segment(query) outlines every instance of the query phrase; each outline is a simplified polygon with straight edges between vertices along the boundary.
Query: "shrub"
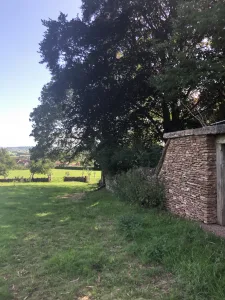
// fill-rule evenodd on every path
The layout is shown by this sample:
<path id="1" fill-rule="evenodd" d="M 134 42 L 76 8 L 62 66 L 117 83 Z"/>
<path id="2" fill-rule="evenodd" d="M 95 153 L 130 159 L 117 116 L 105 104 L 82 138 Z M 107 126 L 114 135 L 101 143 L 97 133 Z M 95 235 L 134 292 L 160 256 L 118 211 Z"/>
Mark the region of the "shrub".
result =
<path id="1" fill-rule="evenodd" d="M 34 174 L 42 174 L 51 175 L 51 170 L 54 166 L 54 164 L 51 160 L 47 159 L 43 159 L 35 161 L 34 160 L 30 162 L 30 171 L 32 175 L 32 179 L 34 176 Z"/>
<path id="2" fill-rule="evenodd" d="M 164 206 L 165 195 L 164 191 L 164 187 L 162 182 L 156 178 L 152 176 L 148 176 L 148 174 L 143 170 L 133 169 L 125 173 L 116 176 L 114 181 L 112 185 L 113 190 L 119 199 L 127 201 L 133 203 L 138 203 L 142 206 L 150 208 L 154 208 L 156 207 L 163 208 Z"/>

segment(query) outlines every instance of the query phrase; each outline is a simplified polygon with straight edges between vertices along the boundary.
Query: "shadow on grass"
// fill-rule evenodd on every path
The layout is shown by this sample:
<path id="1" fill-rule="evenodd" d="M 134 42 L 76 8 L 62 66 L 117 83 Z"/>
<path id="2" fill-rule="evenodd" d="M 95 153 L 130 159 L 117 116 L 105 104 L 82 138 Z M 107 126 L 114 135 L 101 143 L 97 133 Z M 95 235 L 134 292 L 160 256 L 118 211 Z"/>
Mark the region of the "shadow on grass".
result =
<path id="1" fill-rule="evenodd" d="M 51 229 L 59 225 L 64 226 L 68 219 L 77 215 L 77 208 L 74 201 L 70 201 L 70 199 L 61 199 L 65 193 L 75 194 L 78 193 L 90 192 L 95 187 L 87 184 L 61 186 L 53 185 L 45 185 L 37 186 L 27 184 L 29 185 L 8 186 L 0 187 L 0 243 L 2 243 L 16 239 L 24 241 L 27 232 L 31 231 L 34 232 L 46 229 Z"/>

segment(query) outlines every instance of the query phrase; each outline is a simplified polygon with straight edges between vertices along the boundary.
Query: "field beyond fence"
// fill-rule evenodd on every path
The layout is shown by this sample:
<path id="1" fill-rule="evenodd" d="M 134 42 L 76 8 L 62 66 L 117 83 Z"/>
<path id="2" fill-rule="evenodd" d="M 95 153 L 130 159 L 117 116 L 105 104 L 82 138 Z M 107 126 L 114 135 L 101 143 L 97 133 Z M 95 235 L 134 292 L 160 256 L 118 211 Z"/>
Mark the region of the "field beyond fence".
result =
<path id="1" fill-rule="evenodd" d="M 84 176 L 90 177 L 90 182 L 92 183 L 96 183 L 100 180 L 101 176 L 101 171 L 80 170 L 76 170 L 60 169 L 53 169 L 52 172 L 52 182 L 62 182 L 64 181 L 64 177 L 86 177 Z M 30 171 L 28 170 L 13 170 L 9 172 L 9 176 L 8 177 L 9 179 L 13 179 L 16 177 L 30 178 Z M 48 178 L 48 175 L 44 176 L 43 174 L 35 174 L 34 178 L 41 178 L 45 177 Z M 0 175 L 0 179 L 3 179 L 2 175 L 1 177 Z"/>

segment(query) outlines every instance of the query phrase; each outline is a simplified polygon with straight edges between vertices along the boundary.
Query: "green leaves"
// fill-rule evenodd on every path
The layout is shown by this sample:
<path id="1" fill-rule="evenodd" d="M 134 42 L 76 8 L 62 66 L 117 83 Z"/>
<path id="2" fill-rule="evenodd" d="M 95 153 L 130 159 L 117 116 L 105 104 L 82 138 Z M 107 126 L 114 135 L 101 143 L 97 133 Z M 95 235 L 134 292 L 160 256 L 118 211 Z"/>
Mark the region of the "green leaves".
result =
<path id="1" fill-rule="evenodd" d="M 49 175 L 51 174 L 51 170 L 54 166 L 54 163 L 48 159 L 44 159 L 36 161 L 31 161 L 30 166 L 30 171 L 32 175 L 37 174 L 44 174 Z"/>
<path id="2" fill-rule="evenodd" d="M 225 89 L 225 60 L 224 18 L 225 10 L 224 1 L 198 0 L 170 0 L 166 1 L 156 0 L 107 0 L 82 0 L 82 16 L 70 20 L 62 13 L 57 20 L 42 21 L 46 29 L 40 48 L 42 63 L 46 64 L 52 75 L 52 81 L 43 88 L 39 105 L 30 116 L 33 126 L 32 134 L 37 142 L 37 149 L 44 154 L 64 152 L 71 156 L 81 151 L 95 152 L 106 144 L 126 147 L 131 144 L 131 133 L 139 135 L 144 144 L 162 140 L 164 132 L 173 131 L 202 126 L 225 118 L 225 112 L 223 108 Z"/>
<path id="3" fill-rule="evenodd" d="M 15 162 L 13 158 L 11 157 L 10 156 L 7 150 L 3 148 L 0 148 L 0 176 L 8 177 L 9 170 L 13 169 L 15 165 Z"/>

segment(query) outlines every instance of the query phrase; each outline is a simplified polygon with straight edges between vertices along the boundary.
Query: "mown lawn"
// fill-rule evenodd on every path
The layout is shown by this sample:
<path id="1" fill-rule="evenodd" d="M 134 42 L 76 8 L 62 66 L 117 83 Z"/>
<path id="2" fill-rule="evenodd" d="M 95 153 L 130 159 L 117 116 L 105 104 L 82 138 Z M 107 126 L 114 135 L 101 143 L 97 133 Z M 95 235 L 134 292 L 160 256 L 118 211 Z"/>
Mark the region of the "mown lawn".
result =
<path id="1" fill-rule="evenodd" d="M 152 299 L 202 299 L 225 299 L 225 242 L 202 231 L 197 224 L 178 219 L 166 213 L 146 210 L 121 202 L 104 190 L 97 192 L 91 191 L 92 186 L 80 183 L 67 183 L 35 184 L 4 185 L 0 187 L 0 299 L 37 300 L 57 300 L 130 299 L 137 300 Z"/>

